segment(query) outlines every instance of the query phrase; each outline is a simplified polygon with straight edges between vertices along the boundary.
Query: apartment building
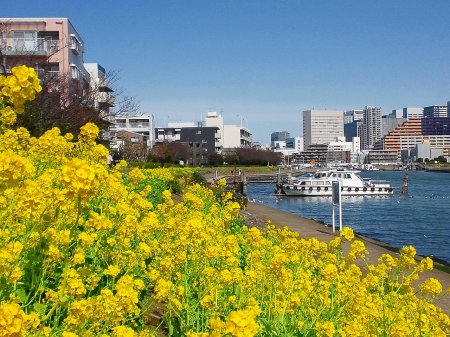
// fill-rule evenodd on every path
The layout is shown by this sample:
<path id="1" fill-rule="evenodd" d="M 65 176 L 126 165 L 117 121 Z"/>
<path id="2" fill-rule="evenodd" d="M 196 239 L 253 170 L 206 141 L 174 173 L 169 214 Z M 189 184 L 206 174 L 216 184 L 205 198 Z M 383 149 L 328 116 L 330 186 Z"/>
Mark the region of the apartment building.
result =
<path id="1" fill-rule="evenodd" d="M 229 125 L 224 123 L 224 119 L 222 115 L 216 112 L 208 112 L 205 118 L 204 127 L 218 127 L 216 147 L 216 152 L 220 153 L 224 148 L 233 148 L 246 147 L 251 146 L 252 142 L 251 135 L 252 137 L 251 131 L 247 128 L 243 126 Z"/>
<path id="2" fill-rule="evenodd" d="M 92 91 L 93 96 L 92 98 L 95 108 L 101 111 L 102 115 L 106 118 L 108 118 L 110 114 L 110 109 L 115 106 L 115 98 L 113 94 L 114 90 L 112 89 L 107 77 L 106 70 L 102 66 L 97 63 L 84 63 L 84 67 L 90 76 L 90 86 L 93 90 Z"/>
<path id="3" fill-rule="evenodd" d="M 373 149 L 378 141 L 380 141 L 382 137 L 382 129 L 381 112 L 381 108 L 377 107 L 370 106 L 366 106 L 363 111 L 363 120 L 362 127 L 363 131 L 362 136 L 362 149 L 365 150 Z"/>
<path id="4" fill-rule="evenodd" d="M 112 126 L 110 127 L 112 142 L 112 146 L 113 148 L 116 141 L 116 136 L 117 132 L 122 130 L 137 134 L 143 135 L 143 140 L 149 148 L 152 148 L 155 143 L 155 139 L 154 116 L 151 114 L 143 114 L 134 116 L 130 115 L 115 117 L 112 118 Z"/>
<path id="5" fill-rule="evenodd" d="M 383 149 L 385 150 L 396 151 L 400 157 L 400 152 L 406 144 L 401 144 L 401 139 L 416 139 L 420 140 L 422 136 L 422 119 L 418 118 L 419 119 L 411 119 L 405 122 L 404 123 L 388 133 L 383 140 Z M 415 144 L 416 140 L 412 143 Z"/>
<path id="6" fill-rule="evenodd" d="M 12 66 L 26 64 L 34 67 L 40 76 L 47 74 L 67 74 L 70 79 L 74 79 L 80 81 L 85 85 L 89 85 L 89 75 L 83 64 L 84 42 L 76 30 L 67 18 L 0 18 L 0 42 L 1 62 L 4 67 L 3 71 L 10 74 Z"/>
<path id="7" fill-rule="evenodd" d="M 251 137 L 251 133 L 249 129 L 243 126 L 233 125 L 229 125 L 225 124 L 224 126 L 223 147 L 226 148 L 250 147 L 252 143 Z"/>
<path id="8" fill-rule="evenodd" d="M 311 145 L 316 144 L 326 144 L 336 140 L 334 139 L 344 136 L 344 112 L 339 110 L 317 110 L 309 110 L 303 111 L 303 129 L 304 147 L 307 148 Z"/>

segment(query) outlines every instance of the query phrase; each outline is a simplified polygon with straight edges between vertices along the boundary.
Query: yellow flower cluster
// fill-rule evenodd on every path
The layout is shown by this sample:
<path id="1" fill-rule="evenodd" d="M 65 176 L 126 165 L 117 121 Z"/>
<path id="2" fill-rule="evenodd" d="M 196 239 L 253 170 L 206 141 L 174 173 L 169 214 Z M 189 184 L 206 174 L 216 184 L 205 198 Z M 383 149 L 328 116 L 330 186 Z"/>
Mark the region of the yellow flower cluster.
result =
<path id="1" fill-rule="evenodd" d="M 0 76 L 0 127 L 2 128 L 12 125 L 16 120 L 16 113 L 22 113 L 23 111 L 25 102 L 34 99 L 36 94 L 42 90 L 39 79 L 34 69 L 23 65 L 21 66 L 12 67 L 12 75 L 6 77 L 1 75 Z"/>
<path id="2" fill-rule="evenodd" d="M 129 169 L 124 162 L 109 170 L 106 161 L 106 149 L 94 143 L 99 129 L 89 123 L 81 131 L 79 141 L 73 142 L 71 135 L 61 135 L 57 129 L 51 130 L 38 139 L 32 137 L 23 129 L 3 131 L 0 135 L 0 264 L 0 336 L 50 336 L 77 337 L 152 336 L 157 335 L 154 317 L 162 314 L 164 326 L 169 335 L 214 337 L 291 336 L 444 336 L 450 332 L 450 319 L 431 302 L 441 295 L 442 287 L 436 279 L 423 280 L 418 287 L 414 283 L 421 273 L 432 269 L 432 261 L 426 258 L 417 263 L 413 247 L 405 247 L 398 258 L 383 254 L 378 264 L 361 268 L 354 262 L 367 254 L 363 243 L 355 239 L 349 228 L 328 244 L 314 239 L 302 239 L 287 228 L 278 229 L 269 223 L 264 230 L 247 227 L 239 212 L 240 208 L 224 190 L 224 181 L 212 188 L 190 183 L 191 169 L 163 169 L 151 170 Z M 342 243 L 349 240 L 349 253 L 343 253 Z M 184 191 L 181 196 L 171 193 L 179 187 Z"/>

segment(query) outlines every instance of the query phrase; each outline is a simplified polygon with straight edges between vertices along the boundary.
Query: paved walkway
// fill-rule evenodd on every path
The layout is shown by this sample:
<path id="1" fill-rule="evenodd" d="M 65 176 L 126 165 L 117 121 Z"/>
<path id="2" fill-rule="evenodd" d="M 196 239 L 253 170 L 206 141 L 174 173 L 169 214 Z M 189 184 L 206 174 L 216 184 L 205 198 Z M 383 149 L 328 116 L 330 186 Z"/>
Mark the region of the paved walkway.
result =
<path id="1" fill-rule="evenodd" d="M 263 226 L 269 219 L 276 226 L 282 227 L 287 226 L 292 230 L 298 232 L 302 237 L 307 238 L 315 237 L 321 241 L 329 242 L 335 235 L 339 235 L 338 231 L 334 234 L 331 228 L 312 220 L 306 219 L 296 215 L 250 201 L 246 210 L 241 212 L 247 216 L 247 220 L 250 225 Z M 358 239 L 364 242 L 368 253 L 367 259 L 370 264 L 377 263 L 377 260 L 380 255 L 386 253 L 396 256 L 397 254 L 386 248 L 386 245 L 375 240 L 372 240 L 358 235 Z M 433 277 L 439 280 L 443 286 L 444 291 L 450 287 L 450 274 L 436 269 L 422 274 L 421 279 Z M 448 293 L 446 296 L 436 301 L 435 304 L 443 309 L 444 312 L 450 315 L 450 296 Z"/>

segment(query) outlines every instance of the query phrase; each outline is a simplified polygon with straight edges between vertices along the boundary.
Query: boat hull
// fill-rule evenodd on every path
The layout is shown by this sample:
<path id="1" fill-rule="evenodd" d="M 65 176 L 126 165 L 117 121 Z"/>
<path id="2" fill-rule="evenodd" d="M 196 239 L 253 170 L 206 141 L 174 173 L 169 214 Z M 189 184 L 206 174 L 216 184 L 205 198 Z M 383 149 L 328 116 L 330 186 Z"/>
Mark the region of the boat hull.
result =
<path id="1" fill-rule="evenodd" d="M 284 195 L 289 196 L 303 197 L 322 196 L 332 196 L 332 189 L 328 188 L 320 187 L 322 188 L 306 187 L 305 188 L 298 186 L 282 186 L 281 191 Z M 343 187 L 341 190 L 341 196 L 389 196 L 393 194 L 393 188 L 389 187 L 375 187 L 359 188 Z"/>

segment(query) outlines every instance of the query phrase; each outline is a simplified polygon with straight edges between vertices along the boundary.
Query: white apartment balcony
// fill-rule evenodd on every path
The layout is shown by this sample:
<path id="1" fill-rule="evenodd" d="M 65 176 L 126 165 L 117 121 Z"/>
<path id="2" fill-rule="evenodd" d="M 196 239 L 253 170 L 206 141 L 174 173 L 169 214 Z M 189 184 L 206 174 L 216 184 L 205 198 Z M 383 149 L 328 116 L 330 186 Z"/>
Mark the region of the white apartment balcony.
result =
<path id="1" fill-rule="evenodd" d="M 83 79 L 87 81 L 88 81 L 90 77 L 89 73 L 85 70 L 84 69 L 80 69 L 76 64 L 70 64 L 70 78 L 77 80 L 79 80 Z"/>
<path id="2" fill-rule="evenodd" d="M 60 40 L 55 40 L 40 38 L 5 38 L 0 41 L 0 49 L 3 55 L 8 56 L 19 56 L 26 55 L 45 56 L 49 56 L 55 53 L 59 50 L 60 44 Z"/>
<path id="3" fill-rule="evenodd" d="M 114 107 L 116 103 L 115 98 L 114 96 L 107 92 L 100 92 L 97 94 L 97 98 L 98 104 L 100 107 Z"/>
<path id="4" fill-rule="evenodd" d="M 69 48 L 74 54 L 79 55 L 83 52 L 83 44 L 75 34 L 70 34 L 69 47 Z"/>
<path id="5" fill-rule="evenodd" d="M 156 142 L 170 142 L 179 141 L 180 139 L 180 137 L 173 136 L 167 135 L 158 135 L 156 139 Z"/>
<path id="6" fill-rule="evenodd" d="M 37 67 L 35 69 L 39 77 L 42 78 L 45 76 L 47 77 L 54 78 L 58 77 L 60 74 L 60 72 L 58 71 L 52 70 L 48 70 L 41 68 Z"/>

